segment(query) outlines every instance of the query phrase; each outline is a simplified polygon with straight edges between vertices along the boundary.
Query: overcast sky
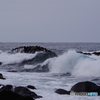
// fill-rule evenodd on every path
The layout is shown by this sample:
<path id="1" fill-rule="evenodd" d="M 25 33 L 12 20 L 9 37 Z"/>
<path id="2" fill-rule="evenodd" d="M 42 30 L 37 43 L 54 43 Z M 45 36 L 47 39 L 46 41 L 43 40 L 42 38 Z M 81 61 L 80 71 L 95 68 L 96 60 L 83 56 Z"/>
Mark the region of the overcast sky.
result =
<path id="1" fill-rule="evenodd" d="M 0 0 L 0 42 L 100 42 L 100 0 Z"/>

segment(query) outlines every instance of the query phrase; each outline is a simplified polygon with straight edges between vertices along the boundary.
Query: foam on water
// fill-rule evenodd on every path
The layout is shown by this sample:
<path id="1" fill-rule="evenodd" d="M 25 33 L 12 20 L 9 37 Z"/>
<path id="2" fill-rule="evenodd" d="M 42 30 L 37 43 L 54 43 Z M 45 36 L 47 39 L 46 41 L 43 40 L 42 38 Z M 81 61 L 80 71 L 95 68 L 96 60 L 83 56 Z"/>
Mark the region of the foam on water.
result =
<path id="1" fill-rule="evenodd" d="M 50 58 L 46 60 L 42 63 L 41 64 L 39 63 L 35 64 L 33 63 L 29 65 L 25 64 L 23 68 L 27 69 L 31 69 L 37 67 L 35 66 L 40 65 L 42 66 L 47 65 L 47 66 L 49 69 L 50 73 L 60 74 L 64 74 L 69 73 L 73 76 L 80 77 L 100 77 L 100 71 L 99 73 L 100 67 L 100 56 L 93 55 L 91 56 L 78 53 L 74 50 L 69 50 L 69 51 L 62 54 L 57 57 L 51 58 Z M 37 52 L 33 54 L 21 53 L 17 53 L 13 54 L 5 52 L 1 52 L 0 57 L 0 62 L 1 62 L 4 64 L 2 65 L 13 64 L 21 63 L 23 61 L 32 59 L 36 57 L 36 55 L 40 52 Z"/>
<path id="2" fill-rule="evenodd" d="M 40 52 L 37 52 L 33 54 L 21 53 L 17 53 L 13 54 L 5 52 L 2 52 L 0 55 L 0 62 L 2 62 L 4 64 L 10 64 L 19 63 L 25 60 L 28 60 L 33 58 Z"/>
<path id="3" fill-rule="evenodd" d="M 71 51 L 69 50 L 68 52 L 61 55 L 55 58 L 52 58 L 44 62 L 49 62 L 49 66 L 51 74 L 52 73 L 65 73 L 70 72 L 72 76 L 73 75 L 79 77 L 100 77 L 100 71 L 99 73 L 100 69 L 100 57 L 96 56 L 89 56 L 82 54 L 78 53 L 75 51 Z"/>
<path id="4" fill-rule="evenodd" d="M 79 78 L 81 79 L 78 78 L 78 79 L 71 77 L 64 77 L 56 76 L 58 77 L 53 77 L 51 73 L 37 73 L 21 72 L 17 73 L 5 72 L 0 72 L 1 73 L 3 74 L 6 79 L 7 80 L 0 80 L 0 84 L 5 84 L 3 85 L 11 84 L 15 86 L 23 86 L 32 85 L 36 87 L 38 89 L 34 90 L 30 90 L 33 91 L 39 95 L 43 96 L 44 97 L 36 100 L 74 100 L 72 99 L 77 100 L 100 100 L 100 97 L 98 96 L 92 96 L 94 97 L 90 96 L 91 97 L 85 96 L 76 96 L 64 95 L 60 95 L 54 92 L 56 89 L 61 88 L 66 90 L 70 90 L 71 87 L 76 83 L 80 81 L 84 81 L 88 79 L 81 78 L 83 79 Z"/>

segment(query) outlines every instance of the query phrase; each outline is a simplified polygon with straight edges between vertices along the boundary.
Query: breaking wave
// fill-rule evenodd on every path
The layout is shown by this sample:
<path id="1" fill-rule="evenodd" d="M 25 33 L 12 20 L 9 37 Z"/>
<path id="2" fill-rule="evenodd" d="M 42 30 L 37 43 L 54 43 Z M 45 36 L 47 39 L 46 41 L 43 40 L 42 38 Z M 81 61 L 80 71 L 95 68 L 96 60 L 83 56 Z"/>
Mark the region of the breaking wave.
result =
<path id="1" fill-rule="evenodd" d="M 21 53 L 17 53 L 13 54 L 5 52 L 0 52 L 0 62 L 2 62 L 2 65 L 0 65 L 1 69 L 2 68 L 8 69 L 7 68 L 9 64 L 9 67 L 13 67 L 13 69 L 14 71 L 16 66 L 15 65 L 16 63 L 18 68 L 21 68 L 20 72 L 21 71 L 38 72 L 48 72 L 56 74 L 65 74 L 70 73 L 70 75 L 78 77 L 100 77 L 100 56 L 92 55 L 86 55 L 79 53 L 78 53 L 74 50 L 70 50 L 67 52 L 63 53 L 63 54 L 58 56 L 58 57 L 49 58 L 45 58 L 45 56 L 43 52 L 37 52 L 33 54 Z M 18 70 L 16 68 L 17 72 Z"/>
<path id="2" fill-rule="evenodd" d="M 74 76 L 81 77 L 81 76 L 86 77 L 91 77 L 89 76 L 94 77 L 100 77 L 100 57 L 98 56 L 92 55 L 94 56 L 89 56 L 82 54 L 78 53 L 75 51 L 70 51 L 69 49 L 69 51 L 57 57 L 49 59 L 46 61 L 44 62 L 47 63 L 45 62 L 49 63 L 49 68 L 51 73 L 53 73 L 64 74 L 69 73 Z"/>

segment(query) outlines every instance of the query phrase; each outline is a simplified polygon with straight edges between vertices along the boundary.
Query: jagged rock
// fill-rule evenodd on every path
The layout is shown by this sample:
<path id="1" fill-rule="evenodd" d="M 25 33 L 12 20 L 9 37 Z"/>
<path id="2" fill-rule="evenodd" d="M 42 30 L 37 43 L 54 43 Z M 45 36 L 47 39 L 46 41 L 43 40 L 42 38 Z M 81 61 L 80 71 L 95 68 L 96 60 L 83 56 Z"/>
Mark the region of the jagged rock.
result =
<path id="1" fill-rule="evenodd" d="M 23 46 L 21 47 L 17 47 L 19 48 L 12 49 L 12 53 L 19 53 L 17 52 L 24 53 L 30 53 L 34 54 L 32 53 L 38 52 L 34 58 L 33 56 L 33 58 L 22 61 L 21 64 L 30 64 L 28 65 L 32 64 L 35 64 L 44 62 L 46 59 L 54 57 L 57 57 L 56 53 L 53 52 L 45 48 L 38 46 Z"/>
<path id="2" fill-rule="evenodd" d="M 69 95 L 70 93 L 71 92 L 63 89 L 57 89 L 55 92 L 62 95 L 67 94 Z"/>
<path id="3" fill-rule="evenodd" d="M 12 52 L 15 53 L 19 52 L 22 53 L 33 53 L 37 52 L 42 51 L 46 53 L 52 54 L 53 56 L 57 56 L 55 53 L 45 48 L 38 46 L 22 46 L 20 47 L 19 47 L 12 49 Z"/>
<path id="4" fill-rule="evenodd" d="M 5 81 L 5 79 L 1 73 L 0 74 L 0 79 L 4 79 Z"/>
<path id="5" fill-rule="evenodd" d="M 14 91 L 15 90 L 14 92 L 22 96 L 27 96 L 35 98 L 42 98 L 42 96 L 38 96 L 36 93 L 32 92 L 28 89 L 25 87 L 19 86 L 21 87 L 15 87 Z"/>
<path id="6" fill-rule="evenodd" d="M 28 85 L 27 88 L 32 89 L 36 89 L 34 86 L 30 85 Z"/>

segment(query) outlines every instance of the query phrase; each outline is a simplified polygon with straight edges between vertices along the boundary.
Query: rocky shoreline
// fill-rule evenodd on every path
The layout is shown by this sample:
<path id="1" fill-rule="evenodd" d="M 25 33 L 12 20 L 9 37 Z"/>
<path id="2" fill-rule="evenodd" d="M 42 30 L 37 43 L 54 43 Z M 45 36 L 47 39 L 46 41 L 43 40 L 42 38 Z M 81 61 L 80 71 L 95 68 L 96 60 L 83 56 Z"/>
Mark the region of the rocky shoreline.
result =
<path id="1" fill-rule="evenodd" d="M 31 85 L 25 86 L 27 87 L 23 86 L 19 86 L 7 85 L 0 84 L 0 100 L 34 100 L 38 98 L 43 98 L 43 96 L 41 96 L 30 90 L 31 89 L 35 89 L 37 88 Z M 54 92 L 61 95 L 70 95 L 71 92 L 97 92 L 99 97 L 100 95 L 100 86 L 99 86 L 94 83 L 89 81 L 84 81 L 86 82 L 79 82 L 72 86 L 73 87 L 69 90 L 71 91 L 68 91 L 64 89 L 58 89 Z M 0 78 L 2 80 L 6 80 L 0 72 L 1 77 Z"/>

